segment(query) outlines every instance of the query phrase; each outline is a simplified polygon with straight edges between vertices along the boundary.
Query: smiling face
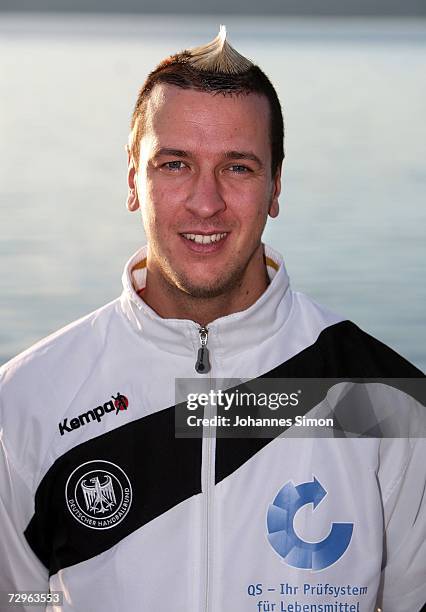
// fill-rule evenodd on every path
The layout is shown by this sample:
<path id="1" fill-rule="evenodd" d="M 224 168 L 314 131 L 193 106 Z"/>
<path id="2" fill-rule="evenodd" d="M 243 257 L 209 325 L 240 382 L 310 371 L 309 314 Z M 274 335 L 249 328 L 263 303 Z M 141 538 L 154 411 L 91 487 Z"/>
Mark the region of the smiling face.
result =
<path id="1" fill-rule="evenodd" d="M 261 238 L 268 214 L 274 217 L 278 214 L 278 197 L 280 190 L 280 172 L 271 177 L 271 148 L 269 134 L 269 107 L 266 97 L 255 94 L 227 96 L 182 89 L 174 86 L 161 84 L 155 86 L 147 103 L 144 133 L 140 143 L 139 167 L 136 171 L 130 158 L 128 210 L 136 210 L 140 204 L 148 245 L 148 283 L 169 286 L 196 298 L 208 298 L 247 288 L 265 278 Z"/>

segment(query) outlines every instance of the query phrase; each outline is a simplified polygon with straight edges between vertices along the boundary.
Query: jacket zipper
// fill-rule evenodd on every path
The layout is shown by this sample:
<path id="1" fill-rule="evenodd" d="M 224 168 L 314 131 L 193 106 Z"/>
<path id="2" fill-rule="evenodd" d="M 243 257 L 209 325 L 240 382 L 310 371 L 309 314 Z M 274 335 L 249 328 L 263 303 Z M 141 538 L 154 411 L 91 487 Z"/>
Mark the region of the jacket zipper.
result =
<path id="1" fill-rule="evenodd" d="M 195 366 L 195 370 L 200 374 L 205 374 L 209 372 L 211 368 L 209 358 L 209 351 L 207 347 L 208 337 L 208 328 L 203 326 L 199 328 L 200 347 L 198 350 L 197 358 Z"/>
<path id="2" fill-rule="evenodd" d="M 203 562 L 204 567 L 202 592 L 203 596 L 202 610 L 205 612 L 210 612 L 211 586 L 212 549 L 213 541 L 212 535 L 213 529 L 213 503 L 215 471 L 215 431 L 210 427 L 203 427 L 203 438 L 202 442 L 203 446 L 202 459 L 202 492 L 204 496 L 203 527 L 202 537 L 203 537 Z M 198 349 L 197 360 L 195 366 L 196 371 L 201 374 L 205 374 L 211 372 L 211 367 L 209 357 L 209 351 L 207 347 L 208 337 L 208 328 L 203 326 L 199 328 L 200 348 Z M 204 417 L 210 419 L 215 413 L 216 407 L 211 405 L 207 405 L 204 410 Z"/>

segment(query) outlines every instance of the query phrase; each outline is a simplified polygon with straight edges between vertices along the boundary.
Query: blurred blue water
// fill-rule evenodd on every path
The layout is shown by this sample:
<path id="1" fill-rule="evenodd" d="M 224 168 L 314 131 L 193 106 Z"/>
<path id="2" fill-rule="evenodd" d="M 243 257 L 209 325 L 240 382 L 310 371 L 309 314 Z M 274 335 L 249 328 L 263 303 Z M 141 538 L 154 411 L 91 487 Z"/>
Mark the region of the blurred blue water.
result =
<path id="1" fill-rule="evenodd" d="M 286 124 L 286 157 L 280 217 L 269 222 L 265 240 L 284 254 L 293 286 L 340 312 L 424 369 L 426 365 L 425 298 L 425 246 L 426 128 L 424 118 L 426 103 L 426 21 L 364 20 L 226 19 L 232 43 L 262 66 L 277 86 L 284 108 Z M 45 16 L 41 19 L 26 15 L 0 17 L 0 220 L 1 226 L 0 363 L 6 360 L 40 338 L 119 295 L 122 265 L 144 240 L 139 217 L 129 215 L 123 206 L 126 190 L 124 144 L 127 139 L 128 123 L 137 92 L 148 71 L 166 54 L 207 41 L 215 35 L 220 18 L 207 19 L 136 17 Z"/>

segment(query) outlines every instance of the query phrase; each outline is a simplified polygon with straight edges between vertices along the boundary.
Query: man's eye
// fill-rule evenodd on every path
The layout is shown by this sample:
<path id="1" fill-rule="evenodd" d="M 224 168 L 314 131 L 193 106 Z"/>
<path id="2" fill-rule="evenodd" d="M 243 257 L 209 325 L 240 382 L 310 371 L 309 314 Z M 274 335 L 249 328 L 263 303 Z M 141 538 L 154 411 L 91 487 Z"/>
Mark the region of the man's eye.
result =
<path id="1" fill-rule="evenodd" d="M 250 169 L 247 167 L 243 165 L 232 165 L 230 168 L 231 171 L 237 173 L 246 173 L 250 172 Z"/>
<path id="2" fill-rule="evenodd" d="M 169 170 L 175 171 L 183 169 L 186 165 L 181 161 L 175 160 L 177 161 L 171 161 L 164 164 L 163 163 L 163 167 Z"/>

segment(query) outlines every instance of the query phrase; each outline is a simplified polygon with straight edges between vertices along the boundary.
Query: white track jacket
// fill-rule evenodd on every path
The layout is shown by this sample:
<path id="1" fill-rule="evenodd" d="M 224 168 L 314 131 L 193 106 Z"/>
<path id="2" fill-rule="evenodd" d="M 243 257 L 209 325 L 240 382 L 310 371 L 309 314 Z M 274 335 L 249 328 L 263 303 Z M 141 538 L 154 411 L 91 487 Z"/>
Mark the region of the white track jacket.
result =
<path id="1" fill-rule="evenodd" d="M 203 375 L 194 370 L 200 346 L 200 327 L 193 321 L 160 318 L 137 294 L 145 282 L 146 247 L 134 255 L 125 268 L 121 297 L 43 340 L 1 368 L 0 443 L 0 591 L 62 591 L 64 606 L 49 608 L 59 612 L 370 612 L 379 607 L 386 612 L 417 612 L 426 600 L 426 505 L 424 501 L 426 453 L 424 438 L 347 437 L 299 438 L 285 435 L 271 439 L 175 438 L 175 379 L 204 377 L 248 379 L 266 375 L 274 377 L 422 377 L 420 372 L 396 353 L 355 326 L 292 289 L 280 255 L 265 246 L 265 258 L 271 282 L 262 296 L 247 310 L 214 320 L 207 328 L 211 370 Z"/>

